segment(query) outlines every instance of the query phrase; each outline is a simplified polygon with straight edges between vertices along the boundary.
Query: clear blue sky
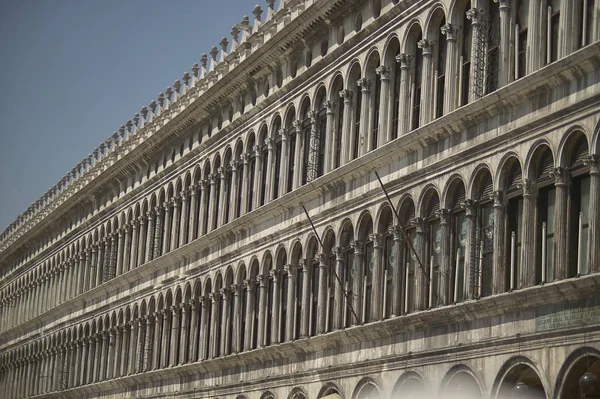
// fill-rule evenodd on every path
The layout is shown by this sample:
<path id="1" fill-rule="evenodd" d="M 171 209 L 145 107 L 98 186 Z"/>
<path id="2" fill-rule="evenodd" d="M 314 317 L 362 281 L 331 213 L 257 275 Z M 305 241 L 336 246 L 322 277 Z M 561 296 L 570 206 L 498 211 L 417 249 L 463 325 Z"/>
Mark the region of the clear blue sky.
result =
<path id="1" fill-rule="evenodd" d="M 233 24 L 239 23 L 244 15 L 252 16 L 253 6 L 258 3 L 266 10 L 266 2 L 262 0 L 227 0 L 221 1 L 199 0 L 0 0 L 0 232 L 108 136 L 154 99 L 186 71 L 225 36 L 231 41 L 230 32 Z"/>

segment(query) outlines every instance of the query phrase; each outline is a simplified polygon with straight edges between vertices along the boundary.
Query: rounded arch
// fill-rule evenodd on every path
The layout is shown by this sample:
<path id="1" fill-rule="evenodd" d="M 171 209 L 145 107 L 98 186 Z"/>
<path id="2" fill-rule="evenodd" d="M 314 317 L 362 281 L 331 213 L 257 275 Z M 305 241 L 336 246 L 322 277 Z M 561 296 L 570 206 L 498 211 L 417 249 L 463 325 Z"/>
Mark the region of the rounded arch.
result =
<path id="1" fill-rule="evenodd" d="M 501 398 L 506 397 L 513 392 L 522 390 L 534 395 L 539 395 L 539 398 L 546 398 L 547 386 L 547 382 L 543 381 L 539 369 L 529 358 L 522 356 L 517 356 L 506 361 L 500 369 L 495 379 L 492 389 L 492 398 Z M 537 398 L 537 396 L 532 396 L 532 398 Z"/>
<path id="2" fill-rule="evenodd" d="M 268 390 L 267 389 L 260 397 L 260 399 L 277 399 L 277 397 L 272 391 Z"/>
<path id="3" fill-rule="evenodd" d="M 371 214 L 369 210 L 364 210 L 359 216 L 356 228 L 356 232 L 355 236 L 360 240 L 368 239 L 368 236 L 373 233 L 373 220 Z"/>
<path id="4" fill-rule="evenodd" d="M 317 399 L 320 399 L 327 396 L 332 395 L 339 395 L 342 399 L 344 398 L 342 390 L 339 387 L 335 382 L 326 382 L 321 388 L 317 396 Z"/>
<path id="5" fill-rule="evenodd" d="M 302 388 L 300 387 L 296 387 L 291 390 L 289 396 L 288 394 L 288 399 L 306 399 L 307 397 L 306 391 Z"/>
<path id="6" fill-rule="evenodd" d="M 406 24 L 407 28 L 404 36 L 402 42 L 401 48 L 403 53 L 413 56 L 415 56 L 414 51 L 414 45 L 422 36 L 422 26 L 420 20 L 415 19 Z"/>
<path id="7" fill-rule="evenodd" d="M 432 184 L 428 184 L 421 192 L 421 195 L 418 204 L 417 210 L 417 214 L 422 217 L 429 217 L 434 211 L 439 210 L 440 204 L 440 197 L 439 192 L 436 186 Z"/>
<path id="8" fill-rule="evenodd" d="M 440 32 L 438 31 L 440 22 L 445 20 L 447 13 L 444 7 L 446 5 L 440 2 L 434 5 L 431 9 L 425 20 L 424 27 L 425 25 L 425 35 L 424 35 L 426 39 L 434 39 L 438 37 Z"/>
<path id="9" fill-rule="evenodd" d="M 463 177 L 459 174 L 453 174 L 447 181 L 443 190 L 442 195 L 441 205 L 446 209 L 453 209 L 457 207 L 462 200 L 466 199 L 466 192 L 465 185 Z"/>
<path id="10" fill-rule="evenodd" d="M 477 165 L 471 175 L 468 184 L 468 198 L 477 200 L 481 200 L 484 196 L 493 195 L 494 187 L 493 180 L 494 182 L 494 176 L 491 167 L 486 163 L 482 163 Z"/>
<path id="11" fill-rule="evenodd" d="M 365 377 L 357 383 L 352 396 L 352 399 L 379 399 L 383 398 L 383 396 L 378 383 L 374 378 L 370 377 Z"/>
<path id="12" fill-rule="evenodd" d="M 397 209 L 398 211 L 399 221 L 400 225 L 406 227 L 411 220 L 415 217 L 415 206 L 413 198 L 411 194 L 407 193 L 400 198 Z"/>
<path id="13" fill-rule="evenodd" d="M 549 172 L 554 166 L 555 153 L 552 147 L 548 141 L 544 139 L 536 142 L 532 145 L 525 160 L 524 175 L 531 179 L 537 179 L 542 175 Z"/>
<path id="14" fill-rule="evenodd" d="M 577 126 L 568 130 L 562 137 L 557 150 L 557 165 L 563 167 L 570 167 L 581 158 L 586 157 L 589 153 L 589 145 L 588 138 L 583 129 Z"/>
<path id="15" fill-rule="evenodd" d="M 467 399 L 478 399 L 482 397 L 482 392 L 486 392 L 482 379 L 469 367 L 463 364 L 452 367 L 443 378 L 440 387 L 440 395 L 450 395 Z"/>
<path id="16" fill-rule="evenodd" d="M 498 165 L 496 179 L 494 186 L 496 190 L 506 190 L 513 185 L 522 180 L 523 171 L 522 167 L 522 163 L 516 152 L 510 151 L 503 156 Z"/>
<path id="17" fill-rule="evenodd" d="M 375 73 L 375 69 L 380 65 L 381 56 L 380 58 L 381 51 L 377 46 L 373 46 L 373 47 L 369 49 L 365 58 L 366 62 L 364 63 L 363 68 L 362 75 L 372 78 Z"/>
<path id="18" fill-rule="evenodd" d="M 425 392 L 425 387 L 423 378 L 420 374 L 415 371 L 406 371 L 399 377 L 394 386 L 392 394 L 392 397 L 400 397 L 398 398 L 408 397 L 412 395 L 417 397 Z"/>
<path id="19" fill-rule="evenodd" d="M 573 351 L 565 360 L 558 373 L 555 385 L 556 389 L 554 398 L 559 399 L 567 399 L 572 398 L 574 393 L 578 393 L 578 397 L 585 397 L 585 393 L 592 397 L 596 397 L 591 394 L 600 395 L 600 363 L 600 351 L 592 347 L 584 346 Z"/>
<path id="20" fill-rule="evenodd" d="M 356 86 L 356 82 L 361 76 L 362 67 L 360 62 L 358 59 L 354 59 L 349 63 L 348 72 L 346 76 L 345 88 L 348 88 Z"/>

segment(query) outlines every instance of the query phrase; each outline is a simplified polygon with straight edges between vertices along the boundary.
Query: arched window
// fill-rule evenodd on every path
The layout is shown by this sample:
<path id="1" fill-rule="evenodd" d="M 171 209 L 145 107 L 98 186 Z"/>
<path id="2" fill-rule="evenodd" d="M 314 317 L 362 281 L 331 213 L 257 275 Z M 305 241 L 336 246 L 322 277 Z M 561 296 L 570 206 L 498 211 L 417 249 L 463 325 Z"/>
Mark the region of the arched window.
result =
<path id="1" fill-rule="evenodd" d="M 312 179 L 322 176 L 324 172 L 325 150 L 327 127 L 326 90 L 322 88 L 317 97 L 317 105 L 316 109 L 317 121 L 317 135 L 310 139 L 312 153 L 310 161 L 312 165 Z"/>
<path id="2" fill-rule="evenodd" d="M 476 240 L 478 257 L 477 258 L 478 265 L 476 265 L 478 281 L 476 282 L 480 290 L 475 294 L 481 297 L 492 295 L 493 258 L 494 220 L 493 183 L 489 171 L 485 170 L 481 172 L 477 181 L 478 187 L 476 202 L 478 206 Z"/>
<path id="3" fill-rule="evenodd" d="M 369 141 L 370 145 L 366 150 L 370 151 L 377 148 L 379 143 L 378 142 L 379 130 L 381 86 L 381 78 L 377 75 L 376 71 L 380 66 L 380 58 L 378 53 L 374 52 L 371 56 L 367 64 L 367 71 L 366 77 L 368 82 L 372 82 L 372 87 L 371 87 L 368 95 L 369 101 L 368 113 L 372 115 L 372 118 L 368 115 L 364 115 L 363 118 L 367 118 L 371 124 L 368 126 L 368 130 L 370 137 Z"/>
<path id="4" fill-rule="evenodd" d="M 336 169 L 341 165 L 342 161 L 343 135 L 344 108 L 344 100 L 338 96 L 338 100 L 334 101 L 335 112 L 334 125 L 333 130 L 335 137 L 327 139 L 329 140 L 333 139 L 332 148 L 333 146 L 333 155 L 332 169 Z M 343 90 L 343 81 L 341 76 L 337 76 L 334 82 L 332 91 L 330 95 L 335 96 Z"/>
<path id="5" fill-rule="evenodd" d="M 510 290 L 516 288 L 521 269 L 522 233 L 523 228 L 522 223 L 523 208 L 522 173 L 521 167 L 516 159 L 510 159 L 505 166 L 505 180 L 503 188 L 506 192 L 506 217 L 507 221 L 506 226 L 506 238 L 507 248 L 505 260 L 506 260 L 506 287 Z"/>
<path id="6" fill-rule="evenodd" d="M 443 15 L 438 26 L 434 31 L 437 36 L 434 43 L 437 44 L 437 55 L 435 58 L 434 68 L 435 72 L 434 78 L 435 82 L 434 91 L 434 115 L 436 119 L 442 116 L 444 112 L 444 101 L 446 77 L 447 39 L 441 34 L 441 29 L 446 23 L 445 17 Z"/>
<path id="7" fill-rule="evenodd" d="M 353 66 L 350 72 L 349 85 L 349 89 L 353 94 L 354 100 L 352 106 L 352 124 L 350 128 L 349 153 L 349 159 L 351 160 L 357 158 L 359 154 L 360 132 L 361 117 L 362 97 L 361 89 L 357 83 L 361 78 L 360 64 L 356 63 Z"/>
<path id="8" fill-rule="evenodd" d="M 289 137 L 288 142 L 288 154 L 287 177 L 287 181 L 283 182 L 286 186 L 285 192 L 288 193 L 292 191 L 294 182 L 294 178 L 296 166 L 296 153 L 297 139 L 298 141 L 296 130 L 293 124 L 295 117 L 295 110 L 293 109 L 288 112 L 285 128 Z"/>
<path id="9" fill-rule="evenodd" d="M 486 51 L 486 65 L 484 81 L 485 81 L 485 94 L 488 94 L 497 90 L 499 78 L 500 50 L 500 40 L 501 36 L 499 3 L 495 2 L 489 2 L 488 5 L 489 9 L 488 13 L 487 30 L 486 34 L 487 40 L 485 49 Z"/>
<path id="10" fill-rule="evenodd" d="M 403 253 L 402 262 L 406 272 L 404 283 L 404 296 L 403 300 L 405 313 L 412 313 L 415 309 L 415 282 L 416 278 L 415 274 L 418 268 L 417 261 L 411 247 L 417 249 L 417 236 L 415 226 L 413 222 L 415 218 L 415 208 L 412 200 L 406 199 L 402 204 L 399 211 L 400 217 L 400 224 L 405 230 L 407 241 L 402 242 L 402 255 Z"/>
<path id="11" fill-rule="evenodd" d="M 272 131 L 272 135 L 275 137 L 274 142 L 274 167 L 272 187 L 272 198 L 276 200 L 279 196 L 280 188 L 280 175 L 282 159 L 282 146 L 281 123 L 281 118 L 277 116 L 273 124 Z"/>
<path id="12" fill-rule="evenodd" d="M 312 126 L 310 114 L 310 102 L 307 98 L 303 104 L 300 115 L 301 119 L 302 143 L 302 166 L 301 185 L 305 185 L 308 179 L 309 158 L 310 150 L 311 130 Z"/>
<path id="13" fill-rule="evenodd" d="M 572 177 L 569 188 L 570 192 L 570 204 L 568 220 L 569 241 L 568 245 L 569 251 L 567 277 L 571 277 L 589 273 L 589 219 L 590 195 L 590 181 L 589 166 L 585 163 L 588 158 L 588 150 L 587 139 L 583 133 L 579 133 L 579 137 L 576 136 L 570 140 L 570 144 L 565 147 L 568 168 Z"/>
<path id="14" fill-rule="evenodd" d="M 467 18 L 467 14 L 470 10 L 470 6 L 468 4 L 463 13 L 463 25 L 462 34 L 460 71 L 459 86 L 460 93 L 459 96 L 461 106 L 465 105 L 469 102 L 470 88 L 470 82 L 471 56 L 471 52 L 473 29 L 471 21 Z"/>
<path id="15" fill-rule="evenodd" d="M 529 8 L 529 0 L 523 0 L 517 3 L 516 22 L 515 30 L 517 37 L 515 41 L 515 78 L 518 79 L 526 75 L 527 71 L 527 44 Z"/>
<path id="16" fill-rule="evenodd" d="M 261 162 L 259 187 L 260 191 L 259 190 L 260 200 L 259 205 L 262 206 L 267 202 L 267 178 L 269 169 L 268 160 L 269 162 L 268 152 L 268 148 L 270 139 L 268 135 L 267 129 L 265 125 L 259 137 L 259 142 L 260 160 Z"/>
<path id="17" fill-rule="evenodd" d="M 247 213 L 253 209 L 254 197 L 254 190 L 256 163 L 257 162 L 256 157 L 257 155 L 255 149 L 254 151 L 255 143 L 254 134 L 252 133 L 249 139 L 247 148 L 249 152 L 248 172 L 249 176 L 248 187 L 248 191 L 246 207 Z"/>
<path id="18" fill-rule="evenodd" d="M 530 177 L 536 182 L 537 188 L 537 225 L 534 230 L 537 232 L 536 237 L 536 251 L 535 284 L 543 280 L 554 281 L 556 263 L 555 254 L 555 221 L 556 187 L 552 177 L 554 162 L 551 151 L 546 147 L 544 149 L 540 149 L 534 158 L 531 166 L 534 167 L 534 175 Z M 531 246 L 534 243 L 526 243 Z"/>
<path id="19" fill-rule="evenodd" d="M 427 262 L 423 261 L 424 265 L 427 269 L 427 274 L 429 278 L 428 287 L 428 299 L 429 309 L 439 305 L 440 277 L 440 266 L 442 258 L 442 240 L 443 240 L 440 220 L 439 216 L 440 204 L 438 194 L 432 190 L 431 196 L 428 200 L 427 209 L 425 216 L 427 225 L 427 235 L 426 258 Z"/>

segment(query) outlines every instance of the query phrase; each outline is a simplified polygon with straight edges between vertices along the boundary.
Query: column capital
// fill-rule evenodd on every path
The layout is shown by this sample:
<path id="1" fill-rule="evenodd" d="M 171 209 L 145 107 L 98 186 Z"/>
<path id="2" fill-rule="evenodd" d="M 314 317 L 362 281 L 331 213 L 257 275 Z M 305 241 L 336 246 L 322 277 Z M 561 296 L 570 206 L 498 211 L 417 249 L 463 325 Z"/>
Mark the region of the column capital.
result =
<path id="1" fill-rule="evenodd" d="M 396 56 L 396 62 L 400 63 L 400 68 L 406 70 L 410 69 L 410 66 L 412 61 L 413 55 L 403 53 Z"/>
<path id="2" fill-rule="evenodd" d="M 353 91 L 348 89 L 344 89 L 339 92 L 339 97 L 343 99 L 345 104 L 347 104 L 351 103 L 352 99 Z"/>
<path id="3" fill-rule="evenodd" d="M 465 209 L 467 217 L 468 216 L 474 216 L 476 213 L 476 203 L 474 200 L 470 199 L 466 199 L 463 201 L 461 201 L 460 205 L 461 209 Z"/>
<path id="4" fill-rule="evenodd" d="M 362 254 L 363 248 L 362 249 L 363 243 L 360 241 L 356 240 L 352 240 L 351 242 L 351 246 L 352 246 L 356 255 Z"/>
<path id="5" fill-rule="evenodd" d="M 431 56 L 433 51 L 433 45 L 434 47 L 436 41 L 432 40 L 423 39 L 417 42 L 417 44 L 418 48 L 422 50 L 423 56 Z"/>
<path id="6" fill-rule="evenodd" d="M 264 142 L 267 147 L 267 148 L 270 152 L 273 148 L 274 139 L 270 137 L 266 137 L 268 138 L 265 138 Z"/>
<path id="7" fill-rule="evenodd" d="M 370 235 L 370 238 L 373 243 L 373 247 L 376 248 L 382 248 L 383 246 L 383 235 L 379 233 L 374 233 Z"/>
<path id="8" fill-rule="evenodd" d="M 247 166 L 250 160 L 250 155 L 251 154 L 243 152 L 240 157 L 240 161 L 242 162 L 244 166 Z"/>
<path id="9" fill-rule="evenodd" d="M 369 93 L 369 91 L 371 80 L 363 77 L 357 80 L 357 84 L 361 89 L 362 93 Z"/>
<path id="10" fill-rule="evenodd" d="M 332 115 L 334 113 L 334 109 L 336 102 L 332 100 L 326 100 L 328 101 L 324 101 L 323 105 L 326 110 L 326 112 L 328 115 Z"/>
<path id="11" fill-rule="evenodd" d="M 456 41 L 457 37 L 457 33 L 459 29 L 458 27 L 452 24 L 448 23 L 440 27 L 441 33 L 446 36 L 446 40 L 449 41 Z"/>
<path id="12" fill-rule="evenodd" d="M 571 180 L 571 174 L 569 168 L 561 167 L 557 167 L 559 168 L 553 168 L 550 173 L 550 177 L 554 179 L 555 181 L 555 185 L 558 186 L 567 186 L 570 184 Z"/>
<path id="13" fill-rule="evenodd" d="M 483 10 L 481 9 L 475 8 L 471 8 L 466 12 L 466 16 L 469 21 L 470 19 L 473 26 L 477 26 L 481 25 L 482 21 L 482 17 L 483 18 L 485 14 Z"/>
<path id="14" fill-rule="evenodd" d="M 509 7 L 509 0 L 493 0 L 495 4 L 496 3 L 499 3 L 499 7 L 500 11 L 508 11 Z"/>
<path id="15" fill-rule="evenodd" d="M 288 140 L 289 136 L 287 129 L 281 128 L 280 130 L 279 128 L 278 134 L 281 136 L 282 140 L 283 141 L 284 141 Z"/>
<path id="16" fill-rule="evenodd" d="M 419 233 L 424 233 L 425 231 L 425 219 L 421 217 L 416 217 L 409 221 L 409 224 L 415 227 L 418 234 Z"/>
<path id="17" fill-rule="evenodd" d="M 583 160 L 584 165 L 590 167 L 590 174 L 599 174 L 600 172 L 600 156 L 598 155 L 594 155 L 594 154 L 587 157 Z"/>
<path id="18" fill-rule="evenodd" d="M 389 80 L 390 76 L 389 75 L 391 71 L 391 68 L 387 66 L 382 65 L 378 67 L 377 67 L 375 71 L 377 72 L 375 73 L 381 77 L 379 78 L 383 81 L 385 81 Z"/>
<path id="19" fill-rule="evenodd" d="M 493 199 L 494 203 L 493 204 L 494 208 L 500 208 L 504 207 L 504 192 L 500 190 L 497 190 L 493 192 Z"/>
<path id="20" fill-rule="evenodd" d="M 523 196 L 536 196 L 537 194 L 537 184 L 534 180 L 530 179 L 523 179 L 517 186 L 518 188 L 523 190 Z"/>
<path id="21" fill-rule="evenodd" d="M 450 224 L 450 220 L 451 210 L 449 209 L 442 208 L 435 212 L 436 218 L 437 216 L 440 220 L 441 225 L 446 225 Z"/>
<path id="22" fill-rule="evenodd" d="M 283 266 L 285 272 L 288 273 L 288 276 L 293 274 L 298 268 L 298 265 L 294 264 L 287 264 Z"/>
<path id="23" fill-rule="evenodd" d="M 299 120 L 294 120 L 292 123 L 297 135 L 301 135 L 302 133 L 302 122 Z"/>
<path id="24" fill-rule="evenodd" d="M 255 145 L 254 147 L 253 145 L 253 151 L 255 154 L 258 159 L 261 155 L 260 147 L 259 145 Z"/>
<path id="25" fill-rule="evenodd" d="M 238 166 L 238 161 L 234 159 L 230 162 L 230 166 L 231 168 L 233 173 L 235 173 Z"/>

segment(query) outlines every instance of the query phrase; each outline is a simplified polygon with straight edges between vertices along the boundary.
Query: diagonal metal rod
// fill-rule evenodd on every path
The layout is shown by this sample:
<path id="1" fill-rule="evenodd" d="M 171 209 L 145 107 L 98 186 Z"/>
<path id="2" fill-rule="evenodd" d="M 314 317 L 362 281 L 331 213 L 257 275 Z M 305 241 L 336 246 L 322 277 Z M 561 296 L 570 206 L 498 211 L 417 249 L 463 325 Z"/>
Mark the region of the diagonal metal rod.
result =
<path id="1" fill-rule="evenodd" d="M 430 279 L 429 275 L 424 267 L 418 254 L 412 243 L 409 239 L 406 233 L 404 226 L 402 226 L 398 212 L 394 205 L 377 172 L 377 171 L 374 172 L 383 191 L 396 217 L 399 226 L 404 238 L 412 252 L 429 286 L 430 283 Z"/>
<path id="2" fill-rule="evenodd" d="M 320 246 L 322 250 L 325 255 L 330 271 L 335 277 L 338 283 L 342 289 L 342 291 L 346 299 L 346 303 L 351 312 L 355 319 L 357 324 L 359 324 L 359 320 L 357 315 L 354 309 L 353 310 L 352 302 L 349 298 L 348 292 L 343 288 L 342 282 L 340 278 L 336 272 L 334 268 L 329 265 L 329 257 L 321 239 L 304 205 L 302 203 L 301 205 L 310 224 L 312 229 L 316 236 Z"/>

